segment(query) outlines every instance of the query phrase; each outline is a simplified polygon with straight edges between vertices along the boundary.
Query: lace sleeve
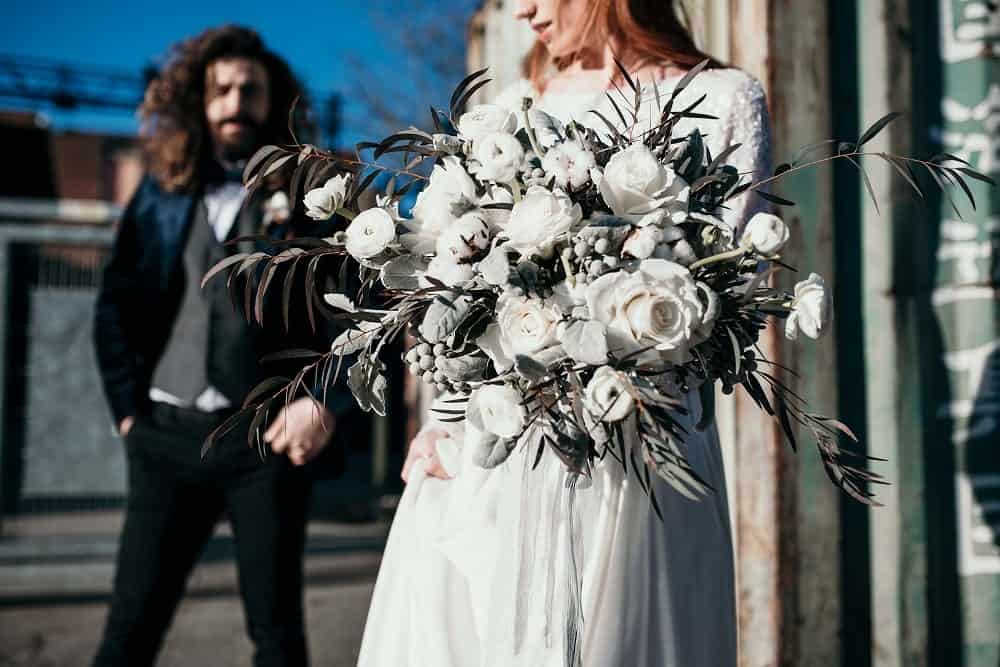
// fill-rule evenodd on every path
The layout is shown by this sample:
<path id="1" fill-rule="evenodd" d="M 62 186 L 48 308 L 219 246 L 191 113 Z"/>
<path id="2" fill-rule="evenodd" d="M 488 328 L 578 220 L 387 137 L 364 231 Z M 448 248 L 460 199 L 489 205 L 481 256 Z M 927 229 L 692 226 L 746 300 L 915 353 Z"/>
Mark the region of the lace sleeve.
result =
<path id="1" fill-rule="evenodd" d="M 725 124 L 726 145 L 742 144 L 727 160 L 738 169 L 745 182 L 748 178 L 757 181 L 771 176 L 770 123 L 765 94 L 761 82 L 747 74 L 736 87 L 733 93 L 731 109 Z M 734 228 L 738 239 L 749 219 L 756 213 L 768 209 L 767 201 L 752 193 L 745 193 L 728 202 L 722 218 Z"/>

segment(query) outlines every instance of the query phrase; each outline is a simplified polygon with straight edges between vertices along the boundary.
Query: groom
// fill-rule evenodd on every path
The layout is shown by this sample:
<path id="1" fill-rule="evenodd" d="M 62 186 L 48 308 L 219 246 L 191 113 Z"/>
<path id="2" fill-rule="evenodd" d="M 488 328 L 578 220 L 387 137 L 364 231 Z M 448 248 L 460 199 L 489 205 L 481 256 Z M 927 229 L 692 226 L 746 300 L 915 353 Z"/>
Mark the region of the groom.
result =
<path id="1" fill-rule="evenodd" d="M 273 413 L 261 443 L 271 451 L 264 458 L 247 444 L 248 419 L 201 457 L 206 436 L 239 408 L 253 387 L 265 378 L 290 373 L 288 368 L 261 367 L 260 358 L 271 352 L 309 345 L 307 327 L 293 325 L 289 333 L 251 326 L 233 306 L 224 275 L 200 287 L 201 278 L 211 266 L 236 250 L 226 240 L 253 235 L 275 238 L 290 235 L 288 201 L 263 189 L 250 196 L 239 181 L 244 163 L 263 144 L 292 144 L 288 113 L 303 91 L 285 62 L 268 50 L 254 31 L 225 25 L 178 44 L 160 75 L 149 85 L 142 108 L 149 172 L 124 213 L 98 298 L 94 336 L 105 391 L 126 450 L 129 491 L 109 614 L 95 665 L 100 667 L 152 665 L 193 567 L 223 513 L 232 525 L 247 632 L 254 644 L 257 667 L 307 665 L 302 596 L 302 565 L 308 486 L 302 466 L 325 448 L 336 425 L 335 410 L 301 397 Z M 330 388 L 329 405 L 350 406 L 345 389 Z M 240 250 L 273 250 L 268 243 L 243 241 Z"/>

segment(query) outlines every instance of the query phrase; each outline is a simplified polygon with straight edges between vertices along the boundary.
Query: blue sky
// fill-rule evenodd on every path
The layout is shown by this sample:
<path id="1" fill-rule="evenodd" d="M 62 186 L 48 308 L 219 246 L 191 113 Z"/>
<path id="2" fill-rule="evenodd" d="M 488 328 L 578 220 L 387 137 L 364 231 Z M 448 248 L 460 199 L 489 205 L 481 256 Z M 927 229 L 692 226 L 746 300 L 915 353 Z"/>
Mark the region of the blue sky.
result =
<path id="1" fill-rule="evenodd" d="M 146 64 L 165 53 L 171 43 L 224 22 L 238 22 L 258 30 L 273 49 L 288 59 L 310 89 L 326 92 L 339 91 L 351 96 L 351 83 L 356 80 L 359 62 L 370 75 L 363 78 L 384 83 L 400 71 L 400 60 L 408 57 L 393 46 L 396 40 L 379 27 L 378 15 L 396 15 L 407 24 L 412 12 L 398 10 L 409 6 L 416 14 L 447 11 L 454 24 L 455 47 L 459 54 L 465 39 L 465 19 L 477 0 L 350 0 L 258 2 L 171 0 L 156 3 L 97 0 L 87 3 L 59 2 L 52 0 L 27 0 L 6 11 L 0 50 L 4 55 L 25 56 L 131 70 L 138 74 Z M 55 127 L 132 132 L 136 121 L 126 113 L 100 113 L 79 111 L 48 113 Z M 344 139 L 351 142 L 370 137 L 371 126 L 365 127 L 367 114 L 364 105 L 355 103 L 345 111 Z M 424 98 L 422 108 L 432 103 L 446 104 L 450 85 L 434 91 L 423 84 L 416 96 Z"/>

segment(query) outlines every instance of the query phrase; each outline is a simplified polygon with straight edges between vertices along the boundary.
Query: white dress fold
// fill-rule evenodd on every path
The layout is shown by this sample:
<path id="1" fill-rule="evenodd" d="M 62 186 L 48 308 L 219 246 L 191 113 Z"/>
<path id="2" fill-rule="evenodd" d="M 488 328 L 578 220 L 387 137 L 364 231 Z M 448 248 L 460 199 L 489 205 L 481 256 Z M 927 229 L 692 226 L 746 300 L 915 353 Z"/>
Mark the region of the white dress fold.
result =
<path id="1" fill-rule="evenodd" d="M 462 429 L 450 428 L 453 436 L 438 442 L 438 450 L 453 479 L 427 478 L 422 461 L 415 464 L 392 525 L 369 612 L 358 667 L 562 667 L 565 663 L 567 615 L 574 590 L 570 582 L 580 581 L 583 667 L 734 667 L 737 663 L 733 560 L 721 451 L 714 424 L 701 433 L 693 425 L 702 414 L 696 393 L 684 396 L 688 414 L 676 416 L 688 432 L 683 448 L 694 469 L 715 491 L 697 501 L 686 499 L 654 475 L 651 482 L 664 517 L 660 520 L 634 472 L 609 455 L 595 465 L 591 482 L 569 493 L 564 467 L 554 454 L 546 450 L 535 469 L 535 451 L 518 448 L 504 464 L 487 471 L 469 462 Z M 745 145 L 731 159 L 743 172 L 763 173 L 767 168 L 767 115 L 759 83 L 737 70 L 716 70 L 699 75 L 678 103 L 708 93 L 704 111 L 719 116 L 719 121 L 698 121 L 714 154 L 735 141 Z M 600 95 L 560 95 L 542 97 L 537 103 L 552 115 L 584 121 L 586 111 L 602 104 Z M 756 205 L 745 198 L 725 215 L 736 230 L 740 229 Z M 669 90 L 676 79 L 660 83 L 661 93 Z"/>

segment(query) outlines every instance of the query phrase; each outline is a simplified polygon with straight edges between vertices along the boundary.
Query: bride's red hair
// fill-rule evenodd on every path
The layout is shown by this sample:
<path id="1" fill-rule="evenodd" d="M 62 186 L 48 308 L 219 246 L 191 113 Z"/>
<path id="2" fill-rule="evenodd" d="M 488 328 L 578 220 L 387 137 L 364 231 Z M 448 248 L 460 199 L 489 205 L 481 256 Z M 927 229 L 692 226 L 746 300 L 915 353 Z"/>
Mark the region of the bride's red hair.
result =
<path id="1" fill-rule="evenodd" d="M 627 46 L 627 50 L 617 56 L 630 72 L 648 65 L 669 65 L 681 69 L 688 69 L 709 58 L 711 66 L 721 66 L 698 48 L 671 0 L 591 0 L 578 39 L 577 55 L 564 59 L 553 59 L 542 41 L 536 40 L 524 61 L 524 73 L 538 91 L 544 90 L 547 74 L 552 66 L 561 67 L 575 59 L 589 45 L 608 43 Z"/>

